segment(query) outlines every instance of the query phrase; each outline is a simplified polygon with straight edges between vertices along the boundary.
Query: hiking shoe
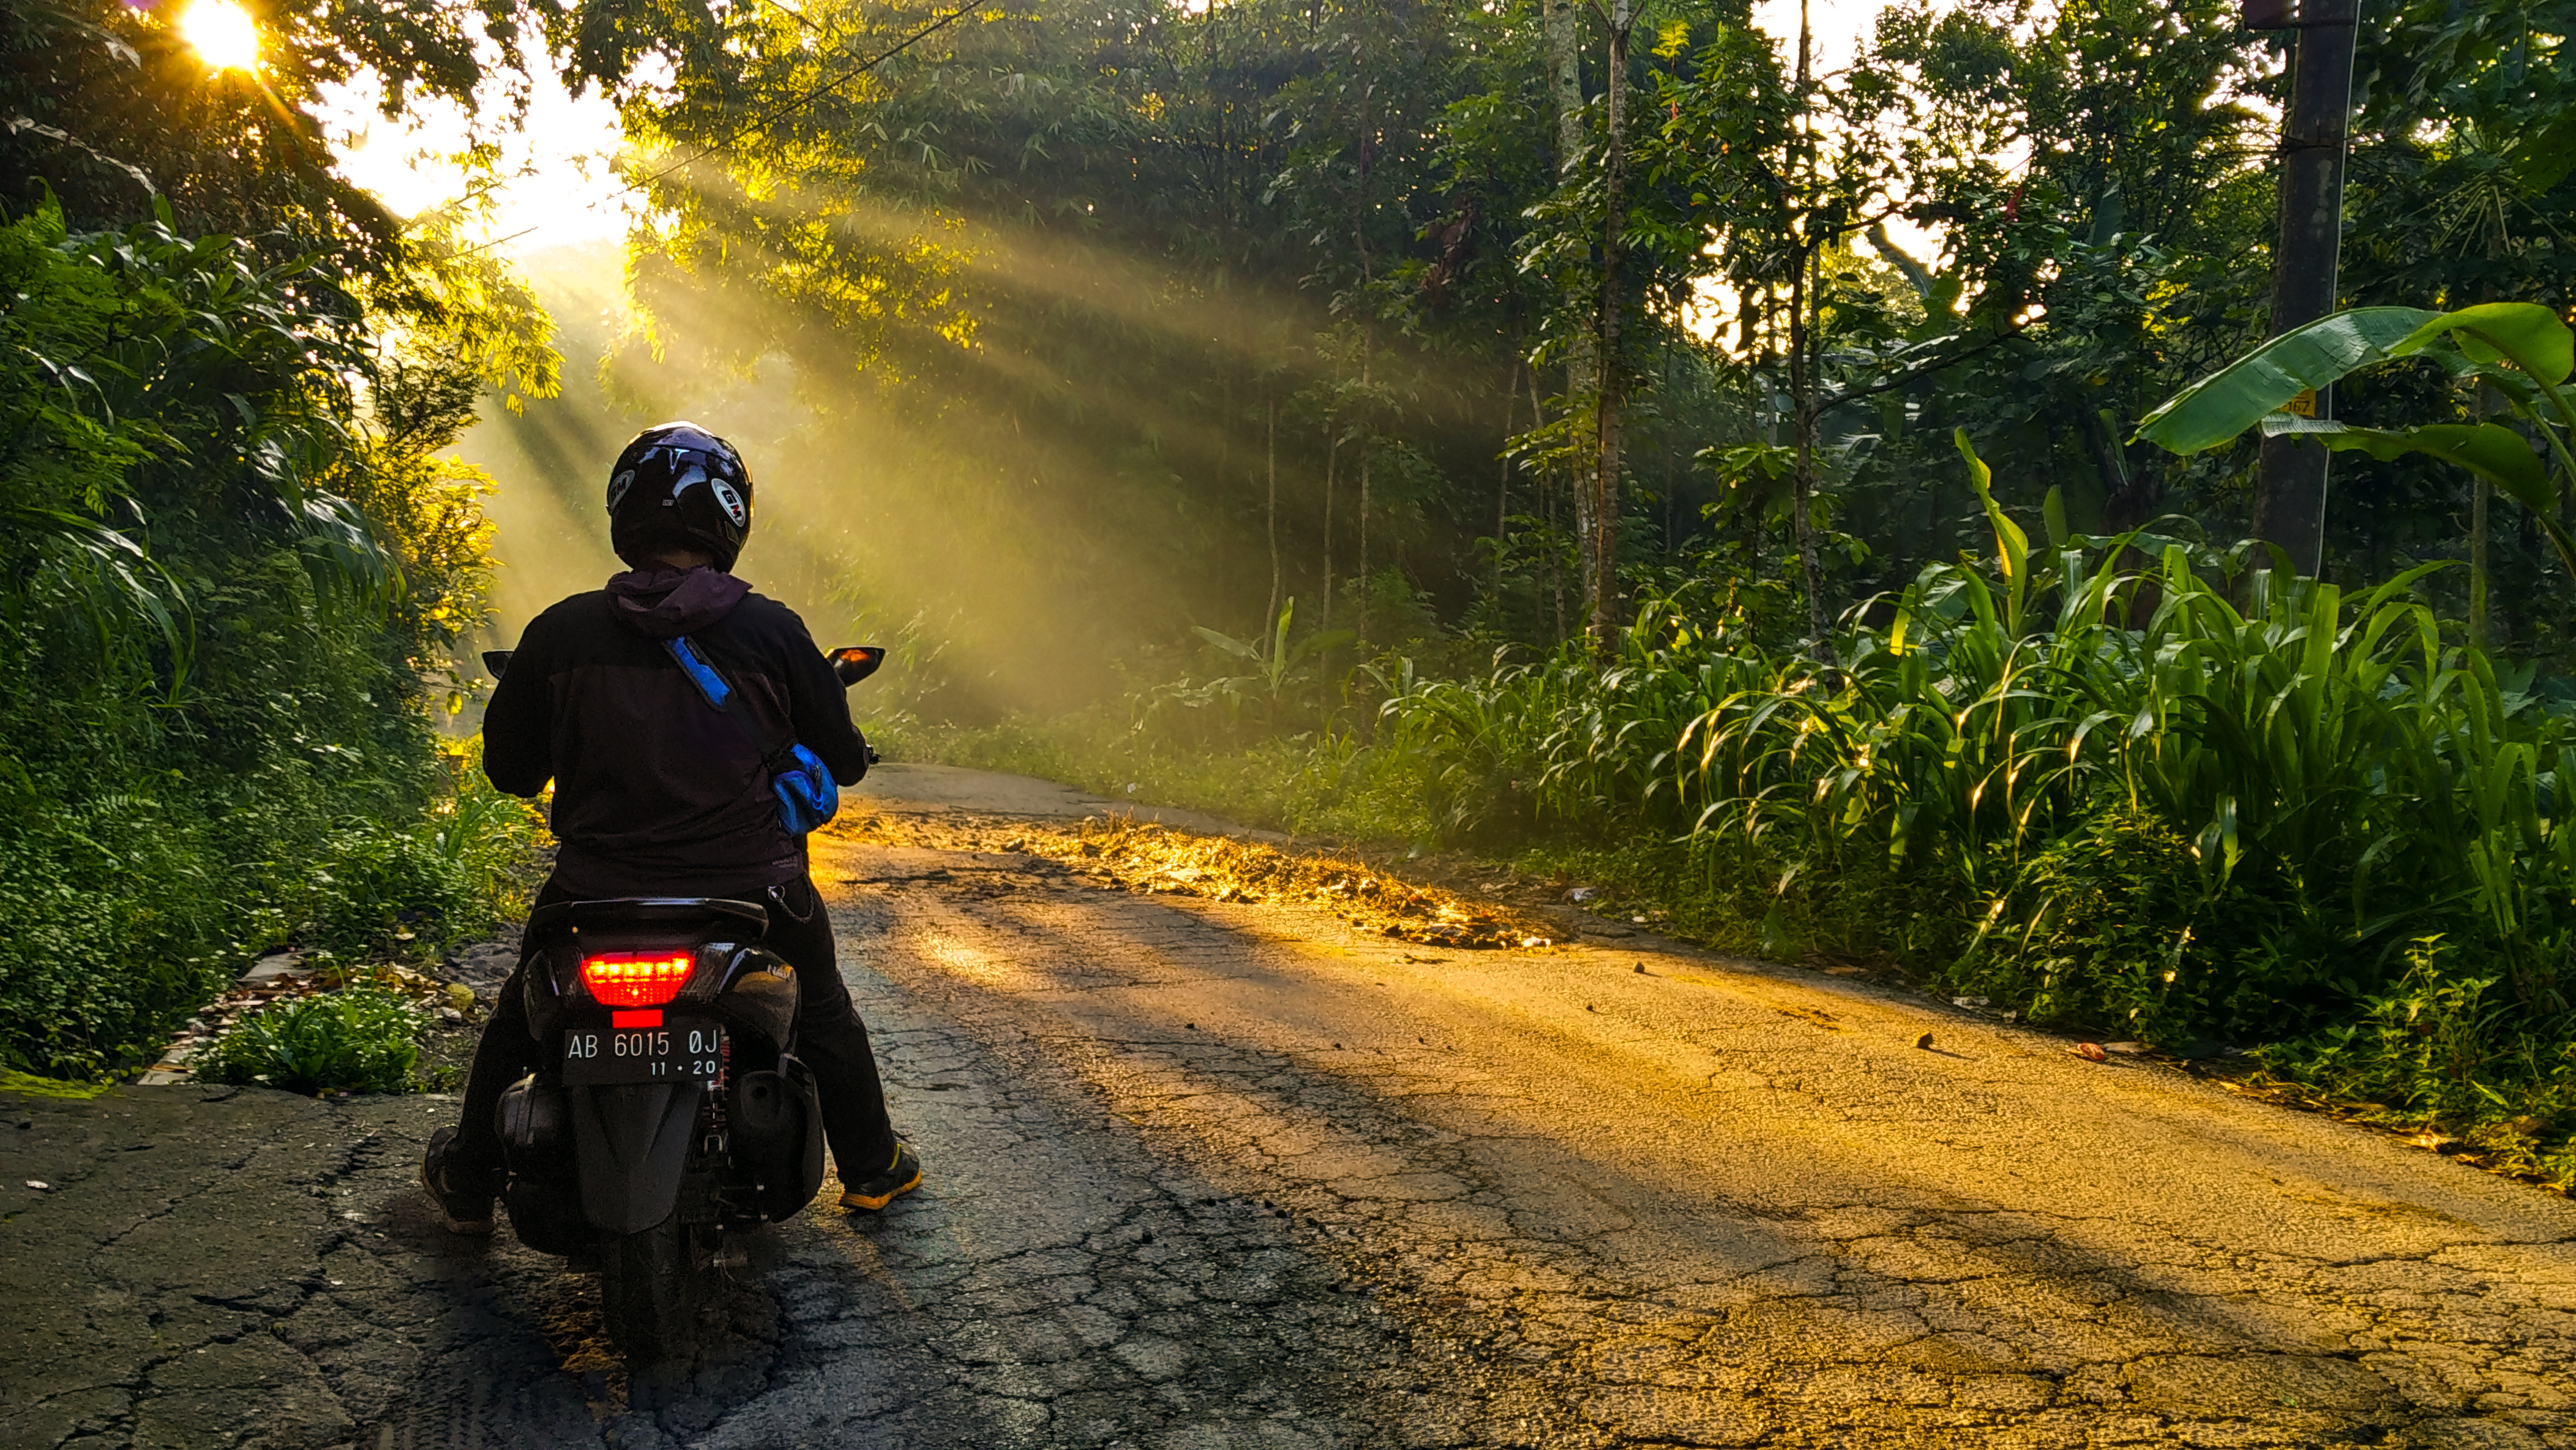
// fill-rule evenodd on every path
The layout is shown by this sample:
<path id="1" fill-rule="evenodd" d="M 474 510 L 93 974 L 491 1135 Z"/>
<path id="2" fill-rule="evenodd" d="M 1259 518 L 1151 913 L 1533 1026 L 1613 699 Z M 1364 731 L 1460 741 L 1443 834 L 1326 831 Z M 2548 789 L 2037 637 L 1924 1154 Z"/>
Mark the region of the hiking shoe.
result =
<path id="1" fill-rule="evenodd" d="M 495 1231 L 494 1196 L 488 1187 L 474 1188 L 463 1185 L 472 1176 L 458 1171 L 449 1161 L 457 1130 L 453 1127 L 439 1129 L 431 1139 L 422 1159 L 419 1182 L 432 1200 L 445 1227 L 451 1232 L 468 1235 L 490 1235 Z"/>
<path id="2" fill-rule="evenodd" d="M 846 1183 L 840 1202 L 843 1208 L 855 1211 L 875 1212 L 883 1209 L 896 1198 L 918 1187 L 922 1179 L 920 1160 L 911 1145 L 898 1141 L 894 1162 L 881 1172 L 860 1182 Z"/>

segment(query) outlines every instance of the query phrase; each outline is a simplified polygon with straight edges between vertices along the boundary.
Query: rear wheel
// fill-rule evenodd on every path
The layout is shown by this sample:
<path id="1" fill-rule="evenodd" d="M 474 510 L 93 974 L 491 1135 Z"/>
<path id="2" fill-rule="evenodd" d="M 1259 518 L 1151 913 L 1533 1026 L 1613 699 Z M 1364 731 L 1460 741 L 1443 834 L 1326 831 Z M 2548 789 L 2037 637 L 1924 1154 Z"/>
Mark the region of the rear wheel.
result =
<path id="1" fill-rule="evenodd" d="M 675 1218 L 641 1234 L 603 1234 L 600 1247 L 604 1318 L 611 1343 L 632 1368 L 683 1356 L 691 1346 L 700 1297 L 702 1269 L 692 1233 Z"/>

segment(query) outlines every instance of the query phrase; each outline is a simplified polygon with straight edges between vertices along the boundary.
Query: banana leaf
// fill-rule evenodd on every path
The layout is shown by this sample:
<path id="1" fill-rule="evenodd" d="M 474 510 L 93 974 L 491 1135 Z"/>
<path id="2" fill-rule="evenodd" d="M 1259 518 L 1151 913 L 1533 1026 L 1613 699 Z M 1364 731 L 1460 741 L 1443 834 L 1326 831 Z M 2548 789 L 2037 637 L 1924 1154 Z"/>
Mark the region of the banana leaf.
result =
<path id="1" fill-rule="evenodd" d="M 2358 368 L 2387 360 L 2396 346 L 2414 337 L 2442 314 L 2414 308 L 2379 307 L 2349 310 L 2286 332 L 2196 383 L 2155 409 L 2142 422 L 2135 436 L 2178 454 L 2196 453 L 2234 439 L 2306 391 L 2323 389 Z"/>
<path id="2" fill-rule="evenodd" d="M 2284 333 L 2184 390 L 2148 415 L 2135 436 L 2178 454 L 2192 454 L 2231 440 L 2282 409 L 2303 391 L 2321 390 L 2360 368 L 2423 353 L 2447 340 L 2472 362 L 2490 366 L 2506 362 L 2549 388 L 2564 381 L 2576 360 L 2576 336 L 2546 307 L 2528 303 L 2494 303 L 2443 313 L 2393 307 L 2352 309 Z"/>
<path id="3" fill-rule="evenodd" d="M 2554 519 L 2558 499 L 2547 465 L 2523 436 L 2498 423 L 2429 425 L 2408 430 L 2384 430 L 2349 426 L 2333 421 L 2275 417 L 2262 424 L 2265 435 L 2293 434 L 2312 438 L 2335 451 L 2358 451 L 2388 462 L 2407 452 L 2421 453 L 2477 473 L 2529 511 L 2571 573 L 2576 575 L 2576 541 Z"/>
<path id="4" fill-rule="evenodd" d="M 2028 543 L 2026 532 L 2010 519 L 1991 491 L 1991 471 L 1974 449 L 1964 427 L 1954 429 L 1954 444 L 1969 467 L 1970 481 L 1983 506 L 1995 536 L 2001 570 L 2007 585 L 2006 632 L 2016 638 L 2020 635 L 2024 607 L 2029 588 Z"/>
<path id="5" fill-rule="evenodd" d="M 2413 356 L 2448 335 L 2470 359 L 2482 363 L 2508 362 L 2531 376 L 2553 386 L 2565 382 L 2576 362 L 2576 336 L 2550 308 L 2532 303 L 2487 303 L 2432 317 L 2389 350 L 2389 357 Z"/>

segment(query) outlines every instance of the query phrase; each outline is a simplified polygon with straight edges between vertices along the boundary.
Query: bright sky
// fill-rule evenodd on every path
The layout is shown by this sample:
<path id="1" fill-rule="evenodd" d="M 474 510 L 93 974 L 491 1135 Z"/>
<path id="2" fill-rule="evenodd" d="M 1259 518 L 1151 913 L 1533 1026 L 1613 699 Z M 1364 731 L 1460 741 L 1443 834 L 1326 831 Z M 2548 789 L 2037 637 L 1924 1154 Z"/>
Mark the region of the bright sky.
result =
<path id="1" fill-rule="evenodd" d="M 1812 35 L 1812 62 L 1819 73 L 1838 69 L 1852 62 L 1860 38 L 1872 28 L 1885 0 L 1809 0 L 1809 24 Z M 1757 0 L 1753 8 L 1754 24 L 1782 40 L 1786 57 L 1793 63 L 1799 20 L 1799 0 Z"/>
<path id="2" fill-rule="evenodd" d="M 470 220 L 465 233 L 474 240 L 498 242 L 504 252 L 523 253 L 621 238 L 627 226 L 626 200 L 608 165 L 620 145 L 614 109 L 598 96 L 574 100 L 549 83 L 539 87 L 526 128 L 499 136 L 507 181 L 482 197 L 489 213 Z M 464 169 L 447 159 L 466 145 L 469 118 L 454 108 L 417 108 L 405 122 L 388 121 L 374 111 L 374 89 L 343 88 L 328 116 L 344 174 L 406 217 L 454 201 L 470 187 Z M 1848 63 L 1884 0 L 1809 0 L 1817 67 L 1827 71 Z M 1798 26 L 1799 0 L 1757 0 L 1755 22 L 1793 46 Z M 1930 257 L 1938 240 L 1902 222 L 1890 227 L 1895 241 L 1919 256 Z"/>
<path id="3" fill-rule="evenodd" d="M 525 128 L 495 136 L 503 152 L 502 183 L 477 198 L 486 214 L 468 219 L 465 234 L 478 241 L 500 240 L 504 252 L 521 253 L 621 238 L 627 228 L 626 198 L 610 167 L 620 141 L 614 108 L 597 95 L 575 100 L 549 82 L 538 87 Z M 403 121 L 388 121 L 375 110 L 376 87 L 338 87 L 325 114 L 344 175 L 377 196 L 405 218 L 457 200 L 471 188 L 465 170 L 449 159 L 468 145 L 468 117 L 460 108 L 415 106 Z"/>
<path id="4" fill-rule="evenodd" d="M 1853 64 L 1863 40 L 1872 32 L 1885 0 L 1809 0 L 1808 22 L 1811 34 L 1811 64 L 1820 76 Z M 1756 0 L 1753 11 L 1755 24 L 1782 40 L 1786 57 L 1793 62 L 1799 23 L 1799 0 Z M 1898 216 L 1885 224 L 1889 239 L 1910 255 L 1929 264 L 1937 259 L 1942 245 L 1939 233 Z"/>

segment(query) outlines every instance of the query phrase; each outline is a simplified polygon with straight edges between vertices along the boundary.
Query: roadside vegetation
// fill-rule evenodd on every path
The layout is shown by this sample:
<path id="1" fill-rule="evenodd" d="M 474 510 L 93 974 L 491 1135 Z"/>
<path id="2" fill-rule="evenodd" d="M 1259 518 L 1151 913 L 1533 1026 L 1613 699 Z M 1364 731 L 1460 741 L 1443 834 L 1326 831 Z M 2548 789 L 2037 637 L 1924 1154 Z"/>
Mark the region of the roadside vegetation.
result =
<path id="1" fill-rule="evenodd" d="M 210 70 L 150 11 L 72 3 L 13 7 L 0 29 L 16 62 L 0 78 L 13 121 L 0 153 L 0 757 L 0 1068 L 57 1080 L 96 1079 L 150 1064 L 174 1028 L 264 951 L 292 945 L 309 959 L 421 956 L 505 912 L 537 829 L 525 806 L 482 789 L 469 742 L 443 740 L 436 720 L 461 690 L 447 648 L 482 617 L 490 564 L 479 474 L 444 457 L 488 382 L 542 394 L 555 367 L 535 305 L 498 267 L 430 231 L 403 231 L 368 199 L 312 167 L 278 128 L 331 67 L 277 53 L 260 79 Z M 472 80 L 438 70 L 419 21 L 398 19 L 369 59 L 393 67 L 408 44 L 415 76 L 432 91 Z"/>
<path id="2" fill-rule="evenodd" d="M 396 1093 L 411 1089 L 420 1055 L 417 1040 L 427 1024 L 408 997 L 379 987 L 352 985 L 335 992 L 304 995 L 246 1016 L 211 1043 L 194 1070 L 200 1080 L 219 1083 L 254 1084 L 311 1096 L 330 1091 Z"/>

